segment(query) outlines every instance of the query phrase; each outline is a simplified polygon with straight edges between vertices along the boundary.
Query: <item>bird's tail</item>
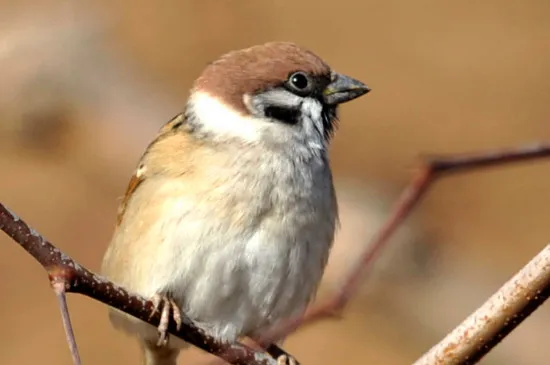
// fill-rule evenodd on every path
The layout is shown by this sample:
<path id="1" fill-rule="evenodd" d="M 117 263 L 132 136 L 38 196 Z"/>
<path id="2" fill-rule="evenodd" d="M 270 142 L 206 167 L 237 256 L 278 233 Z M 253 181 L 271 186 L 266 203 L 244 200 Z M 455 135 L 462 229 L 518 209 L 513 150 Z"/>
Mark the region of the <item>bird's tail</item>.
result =
<path id="1" fill-rule="evenodd" d="M 144 365 L 176 365 L 177 357 L 180 351 L 180 349 L 167 346 L 158 347 L 156 343 L 152 343 L 147 341 L 148 342 L 141 342 L 140 344 L 142 349 Z"/>

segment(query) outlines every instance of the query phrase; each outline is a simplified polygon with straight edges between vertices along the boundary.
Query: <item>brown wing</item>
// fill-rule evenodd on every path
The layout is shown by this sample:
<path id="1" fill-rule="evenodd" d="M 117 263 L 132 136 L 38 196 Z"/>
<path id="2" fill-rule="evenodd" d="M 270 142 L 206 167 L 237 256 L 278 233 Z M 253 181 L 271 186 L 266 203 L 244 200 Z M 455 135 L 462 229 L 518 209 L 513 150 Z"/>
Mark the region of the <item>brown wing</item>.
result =
<path id="1" fill-rule="evenodd" d="M 158 134 L 157 139 L 162 136 L 165 136 L 166 134 L 175 130 L 182 126 L 185 121 L 185 116 L 182 112 L 174 117 L 169 121 L 165 124 L 163 125 Z"/>
<path id="2" fill-rule="evenodd" d="M 132 176 L 128 184 L 125 194 L 120 203 L 117 214 L 117 227 L 121 224 L 129 201 L 134 193 L 145 179 L 146 173 L 146 167 L 143 163 L 144 158 L 153 144 L 166 137 L 177 130 L 185 121 L 185 117 L 183 113 L 177 115 L 164 125 L 159 131 L 156 138 L 149 144 L 141 158 L 140 164 Z"/>
<path id="3" fill-rule="evenodd" d="M 124 196 L 119 206 L 117 216 L 117 227 L 120 225 L 123 219 L 126 208 L 130 198 L 144 179 L 144 174 L 139 175 L 138 172 L 141 170 L 138 168 L 130 180 L 128 185 Z"/>

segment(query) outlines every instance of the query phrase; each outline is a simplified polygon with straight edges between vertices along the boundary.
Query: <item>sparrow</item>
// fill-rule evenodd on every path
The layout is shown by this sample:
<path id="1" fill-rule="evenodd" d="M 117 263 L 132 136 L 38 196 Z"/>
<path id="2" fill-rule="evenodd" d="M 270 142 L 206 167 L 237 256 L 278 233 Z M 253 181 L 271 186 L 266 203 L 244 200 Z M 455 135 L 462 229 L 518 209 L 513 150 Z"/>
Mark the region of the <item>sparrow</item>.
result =
<path id="1" fill-rule="evenodd" d="M 145 365 L 175 365 L 178 354 L 187 344 L 178 338 L 167 340 L 168 322 L 174 319 L 179 326 L 183 312 L 208 335 L 224 343 L 232 343 L 243 337 L 257 338 L 264 331 L 290 317 L 302 314 L 313 298 L 326 266 L 338 222 L 338 210 L 328 153 L 329 144 L 337 126 L 337 107 L 370 91 L 362 82 L 334 71 L 314 53 L 292 42 L 271 42 L 229 52 L 208 65 L 194 83 L 184 110 L 163 126 L 143 154 L 120 204 L 115 230 L 102 262 L 101 273 L 114 282 L 153 301 L 163 316 L 158 329 L 112 308 L 109 316 L 114 327 L 135 336 L 141 344 Z"/>

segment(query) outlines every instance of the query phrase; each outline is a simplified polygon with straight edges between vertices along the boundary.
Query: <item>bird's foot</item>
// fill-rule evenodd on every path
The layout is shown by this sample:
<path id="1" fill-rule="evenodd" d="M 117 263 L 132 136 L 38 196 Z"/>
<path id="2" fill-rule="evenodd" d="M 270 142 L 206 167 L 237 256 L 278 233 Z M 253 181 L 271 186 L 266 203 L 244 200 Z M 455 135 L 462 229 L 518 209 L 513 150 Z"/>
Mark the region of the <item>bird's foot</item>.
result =
<path id="1" fill-rule="evenodd" d="M 277 365 L 298 365 L 298 363 L 292 356 L 288 355 L 282 355 L 277 358 Z"/>
<path id="2" fill-rule="evenodd" d="M 157 346 L 161 347 L 167 345 L 169 337 L 167 333 L 171 317 L 175 321 L 177 330 L 181 329 L 182 321 L 182 317 L 180 309 L 174 300 L 168 295 L 155 294 L 150 300 L 153 302 L 154 308 L 151 317 L 160 310 L 161 317 L 160 318 L 160 322 L 157 328 L 159 335 Z"/>

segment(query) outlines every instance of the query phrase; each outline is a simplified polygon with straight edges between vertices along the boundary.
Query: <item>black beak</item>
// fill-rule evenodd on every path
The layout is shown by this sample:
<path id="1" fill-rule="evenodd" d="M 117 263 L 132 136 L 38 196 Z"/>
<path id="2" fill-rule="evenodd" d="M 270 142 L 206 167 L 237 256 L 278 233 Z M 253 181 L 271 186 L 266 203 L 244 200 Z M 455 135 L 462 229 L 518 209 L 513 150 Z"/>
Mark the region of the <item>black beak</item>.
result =
<path id="1" fill-rule="evenodd" d="M 324 100 L 326 104 L 333 106 L 350 101 L 371 91 L 371 89 L 361 82 L 345 75 L 334 73 L 330 84 L 324 89 L 323 94 Z"/>

